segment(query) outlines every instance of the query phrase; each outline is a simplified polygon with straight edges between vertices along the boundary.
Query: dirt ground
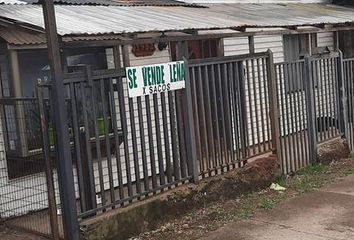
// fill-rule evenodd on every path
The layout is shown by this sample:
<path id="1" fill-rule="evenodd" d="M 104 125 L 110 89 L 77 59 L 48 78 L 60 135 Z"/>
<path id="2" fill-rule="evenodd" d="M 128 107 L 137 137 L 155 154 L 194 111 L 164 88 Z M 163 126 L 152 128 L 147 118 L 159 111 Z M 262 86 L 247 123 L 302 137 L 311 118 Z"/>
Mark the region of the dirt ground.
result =
<path id="1" fill-rule="evenodd" d="M 354 174 L 354 159 L 347 159 L 339 162 L 333 162 L 329 166 L 317 165 L 307 167 L 301 170 L 294 176 L 290 176 L 286 178 L 279 178 L 276 182 L 287 188 L 285 192 L 280 192 L 267 189 L 230 200 L 224 200 L 203 205 L 196 209 L 178 218 L 167 221 L 156 230 L 144 233 L 131 239 L 132 240 L 150 240 L 154 239 L 159 240 L 171 239 L 178 240 L 190 240 L 202 238 L 209 235 L 209 233 L 229 224 L 245 221 L 261 211 L 267 211 L 273 209 L 279 204 L 298 195 L 315 190 L 331 183 L 340 181 L 344 177 Z M 42 240 L 47 239 L 26 232 L 5 227 L 0 225 L 0 240 Z"/>
<path id="2" fill-rule="evenodd" d="M 202 206 L 198 209 L 192 211 L 185 215 L 167 222 L 156 230 L 142 234 L 130 239 L 133 240 L 150 240 L 154 239 L 159 240 L 171 239 L 178 240 L 189 240 L 202 238 L 209 235 L 209 233 L 218 229 L 230 223 L 247 220 L 254 216 L 257 212 L 270 210 L 274 208 L 279 204 L 287 200 L 304 193 L 313 191 L 328 184 L 339 181 L 344 177 L 354 174 L 354 159 L 347 159 L 339 162 L 332 162 L 329 166 L 317 165 L 307 167 L 301 170 L 293 176 L 277 179 L 277 183 L 287 188 L 285 192 L 280 192 L 267 189 L 254 193 L 246 195 L 236 199 L 221 201 Z"/>
<path id="3" fill-rule="evenodd" d="M 48 239 L 31 234 L 24 231 L 11 229 L 7 227 L 0 225 L 0 240 L 48 240 Z"/>

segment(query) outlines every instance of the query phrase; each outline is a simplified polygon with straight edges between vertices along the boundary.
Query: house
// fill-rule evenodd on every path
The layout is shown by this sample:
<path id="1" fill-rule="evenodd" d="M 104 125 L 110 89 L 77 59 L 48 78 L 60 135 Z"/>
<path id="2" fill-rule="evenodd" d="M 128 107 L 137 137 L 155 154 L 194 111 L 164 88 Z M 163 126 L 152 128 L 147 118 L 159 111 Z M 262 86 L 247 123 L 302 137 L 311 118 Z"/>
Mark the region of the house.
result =
<path id="1" fill-rule="evenodd" d="M 272 51 L 275 64 L 298 61 L 309 55 L 325 55 L 340 49 L 347 58 L 352 57 L 353 33 L 354 9 L 325 3 L 320 1 L 254 1 L 247 3 L 237 1 L 225 2 L 180 2 L 171 0 L 137 1 L 91 0 L 84 1 L 66 0 L 56 2 L 55 8 L 64 69 L 67 74 L 68 99 L 72 98 L 71 90 L 75 92 L 84 91 L 82 87 L 74 87 L 73 75 L 82 73 L 83 66 L 90 66 L 90 71 L 105 70 L 107 79 L 109 70 L 124 67 L 155 64 L 181 60 L 182 42 L 187 47 L 189 59 L 200 59 Z M 0 28 L 1 115 L 2 119 L 0 173 L 0 218 L 14 217 L 47 208 L 48 206 L 41 128 L 39 118 L 36 88 L 38 81 L 46 83 L 50 78 L 41 6 L 31 0 L 6 0 L 0 7 Z M 87 100 L 92 102 L 73 105 L 68 101 L 69 108 L 73 111 L 73 106 L 79 106 L 76 127 L 74 120 L 68 124 L 73 132 L 83 126 L 90 129 L 85 135 L 89 149 L 86 158 L 91 159 L 90 187 L 94 189 L 94 205 L 115 204 L 115 189 L 125 186 L 155 175 L 160 178 L 158 182 L 147 180 L 145 188 L 155 192 L 165 184 L 169 187 L 177 183 L 160 177 L 165 172 L 173 171 L 180 166 L 180 182 L 189 180 L 188 164 L 183 162 L 168 170 L 169 159 L 177 157 L 172 147 L 182 144 L 175 143 L 174 128 L 179 128 L 172 121 L 180 98 L 175 94 L 159 94 L 152 98 L 126 98 L 123 105 L 119 93 L 118 76 L 111 78 L 112 85 L 106 86 L 96 75 L 98 84 L 106 90 Z M 271 134 L 268 112 L 266 83 L 261 80 L 265 78 L 264 74 L 252 75 L 254 83 L 245 81 L 244 130 L 247 135 L 247 146 L 253 146 L 247 157 L 271 151 L 269 145 Z M 281 137 L 305 129 L 306 114 L 293 119 L 281 118 Z M 76 197 L 81 199 L 85 193 L 87 179 L 81 179 L 79 163 L 75 162 L 77 151 L 73 150 Z M 316 109 L 318 116 L 335 117 L 337 111 L 329 97 L 326 112 L 320 108 Z M 117 150 L 117 141 L 111 140 L 117 133 L 104 131 L 115 124 L 122 139 Z M 281 88 L 290 93 L 299 92 L 300 87 L 290 81 Z M 22 227 L 40 231 L 34 226 L 15 218 L 14 222 Z M 209 144 L 201 136 L 198 157 L 205 155 L 203 146 Z M 84 106 L 91 106 L 97 116 L 85 116 Z M 122 192 L 128 191 L 127 201 L 134 195 L 132 187 L 123 188 Z M 49 124 L 49 145 L 53 147 L 53 130 Z M 57 168 L 53 168 L 54 182 L 58 193 Z M 122 85 L 125 95 L 128 90 L 126 79 L 122 77 Z M 242 71 L 259 68 L 260 62 L 253 66 L 245 66 Z M 91 209 L 81 203 L 81 212 L 85 213 Z M 302 166 L 295 164 L 284 171 L 292 171 Z M 200 170 L 209 171 L 207 165 L 200 164 Z M 304 93 L 296 95 L 298 100 L 304 98 Z M 109 103 L 109 109 L 104 110 L 105 102 Z M 123 107 L 126 111 L 126 116 L 122 118 Z M 82 97 L 86 93 L 78 93 L 77 98 Z M 199 128 L 206 127 L 201 120 Z M 220 130 L 221 136 L 229 133 Z M 335 96 L 335 92 L 327 92 L 331 96 Z M 106 119 L 107 111 L 112 119 Z M 110 191 L 110 197 L 102 199 Z M 280 105 L 281 115 L 285 111 Z M 106 147 L 113 142 L 112 149 Z M 330 73 L 323 73 L 329 79 Z M 256 150 L 262 145 L 263 151 Z M 76 144 L 74 135 L 72 145 Z M 118 113 L 112 118 L 113 111 Z M 56 202 L 60 202 L 59 193 Z M 214 97 L 221 98 L 221 93 Z M 118 158 L 123 159 L 119 165 Z"/>

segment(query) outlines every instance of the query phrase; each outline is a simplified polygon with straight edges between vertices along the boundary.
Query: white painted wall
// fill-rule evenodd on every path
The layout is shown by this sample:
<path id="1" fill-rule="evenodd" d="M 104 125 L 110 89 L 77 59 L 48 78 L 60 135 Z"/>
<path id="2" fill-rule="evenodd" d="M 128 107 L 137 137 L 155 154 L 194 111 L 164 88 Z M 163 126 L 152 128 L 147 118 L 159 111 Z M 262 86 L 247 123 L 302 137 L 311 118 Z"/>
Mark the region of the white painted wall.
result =
<path id="1" fill-rule="evenodd" d="M 249 52 L 249 50 L 248 37 L 234 37 L 232 38 L 225 38 L 223 39 L 224 51 L 224 55 L 227 56 L 244 54 L 248 54 Z"/>

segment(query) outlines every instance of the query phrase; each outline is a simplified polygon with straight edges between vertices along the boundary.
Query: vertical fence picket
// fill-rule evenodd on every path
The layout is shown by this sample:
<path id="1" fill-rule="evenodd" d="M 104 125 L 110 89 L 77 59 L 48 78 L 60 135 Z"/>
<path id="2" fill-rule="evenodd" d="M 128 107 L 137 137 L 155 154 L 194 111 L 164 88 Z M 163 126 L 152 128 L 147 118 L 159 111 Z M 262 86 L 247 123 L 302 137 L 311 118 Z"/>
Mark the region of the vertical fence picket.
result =
<path id="1" fill-rule="evenodd" d="M 50 219 L 51 235 L 54 240 L 59 240 L 60 238 L 59 225 L 57 213 L 57 206 L 55 194 L 55 189 L 53 175 L 52 165 L 50 157 L 50 144 L 48 130 L 48 120 L 46 116 L 43 90 L 44 90 L 42 86 L 37 86 L 37 91 L 38 105 L 41 128 L 41 133 L 43 145 L 43 151 L 45 166 L 45 175 L 47 187 L 48 195 L 48 206 Z"/>
<path id="2" fill-rule="evenodd" d="M 336 65 L 337 71 L 336 70 L 337 74 L 336 80 L 337 84 L 336 88 L 337 90 L 337 95 L 340 120 L 339 118 L 340 124 L 340 129 L 342 133 L 342 138 L 345 138 L 344 139 L 349 137 L 348 122 L 348 103 L 346 87 L 345 80 L 345 74 L 344 69 L 343 56 L 342 52 L 339 52 L 339 57 L 337 60 L 337 67 Z"/>
<path id="3" fill-rule="evenodd" d="M 280 156 L 277 151 L 280 150 L 279 141 L 280 134 L 279 133 L 279 112 L 277 100 L 276 82 L 275 75 L 275 69 L 274 64 L 273 53 L 269 50 L 268 50 L 267 67 L 267 79 L 268 83 L 269 103 L 270 107 L 271 131 L 271 135 L 272 149 L 273 153 L 280 157 Z"/>
<path id="4" fill-rule="evenodd" d="M 307 108 L 307 120 L 308 124 L 307 131 L 308 129 L 309 149 L 309 155 L 310 163 L 314 163 L 316 162 L 317 154 L 316 148 L 317 144 L 316 126 L 315 109 L 313 85 L 313 79 L 312 62 L 310 58 L 306 56 L 305 61 L 305 76 L 304 80 L 305 92 Z"/>
<path id="5" fill-rule="evenodd" d="M 191 86 L 189 73 L 188 68 L 189 70 L 188 62 L 185 58 L 184 60 L 184 65 L 186 70 L 187 68 L 187 71 L 185 71 L 186 75 L 185 87 L 184 96 L 186 100 L 185 102 L 186 116 L 186 143 L 187 153 L 189 164 L 189 171 L 192 177 L 193 182 L 197 182 L 199 181 L 199 177 L 198 162 L 196 148 L 195 133 L 193 116 L 192 99 Z"/>

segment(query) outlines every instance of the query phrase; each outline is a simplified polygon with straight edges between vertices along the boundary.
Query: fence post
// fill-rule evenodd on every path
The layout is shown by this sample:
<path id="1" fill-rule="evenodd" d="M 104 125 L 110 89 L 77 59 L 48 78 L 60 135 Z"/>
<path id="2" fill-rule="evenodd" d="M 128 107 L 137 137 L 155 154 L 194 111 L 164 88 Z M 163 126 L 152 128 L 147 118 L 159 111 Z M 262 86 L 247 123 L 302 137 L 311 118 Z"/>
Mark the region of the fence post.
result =
<path id="1" fill-rule="evenodd" d="M 84 126 L 79 128 L 79 138 L 80 146 L 76 146 L 80 149 L 77 150 L 80 151 L 81 159 L 81 168 L 82 172 L 78 172 L 78 174 L 82 174 L 83 179 L 83 183 L 81 183 L 78 185 L 84 188 L 82 191 L 84 195 L 83 197 L 82 195 L 80 201 L 82 206 L 81 206 L 83 211 L 87 211 L 96 208 L 96 199 L 95 197 L 96 195 L 94 187 L 96 185 L 92 185 L 92 174 L 93 174 L 92 170 L 90 171 L 91 165 L 90 167 L 87 151 L 91 149 L 87 147 L 86 139 L 86 135 L 85 131 L 87 131 Z M 91 214 L 85 217 L 85 218 L 94 216 L 96 214 Z M 99 147 L 101 146 L 97 146 L 95 147 Z"/>
<path id="2" fill-rule="evenodd" d="M 193 120 L 192 100 L 191 95 L 188 102 L 187 95 L 187 87 L 190 92 L 190 86 L 186 86 L 189 84 L 189 78 L 187 79 L 189 72 L 188 68 L 188 64 L 186 60 L 188 55 L 188 43 L 185 41 L 181 41 L 176 43 L 176 56 L 177 60 L 184 60 L 185 64 L 187 63 L 184 67 L 185 67 L 185 80 L 186 84 L 185 89 L 179 90 L 176 91 L 176 108 L 178 125 L 177 125 L 179 134 L 178 135 L 179 140 L 181 163 L 186 162 L 188 168 L 187 172 L 192 175 L 192 181 L 196 183 L 199 179 L 199 175 L 197 158 L 195 140 L 195 136 Z M 183 177 L 183 169 L 181 165 L 181 171 Z"/>
<path id="3" fill-rule="evenodd" d="M 79 240 L 80 236 L 80 232 L 77 211 L 74 183 L 73 166 L 71 156 L 70 143 L 68 127 L 67 110 L 65 107 L 65 90 L 63 82 L 63 77 L 60 52 L 56 25 L 54 5 L 53 0 L 41 0 L 43 11 L 49 60 L 52 80 L 51 97 L 53 105 L 52 106 L 54 115 L 55 137 L 55 148 L 58 165 L 58 171 L 59 185 L 63 218 L 63 226 L 65 238 L 67 240 Z"/>
<path id="4" fill-rule="evenodd" d="M 339 106 L 339 124 L 342 136 L 341 137 L 345 140 L 348 136 L 348 124 L 347 126 L 348 120 L 347 97 L 345 89 L 346 89 L 346 87 L 344 73 L 343 53 L 339 50 L 338 49 L 339 55 L 337 63 L 337 98 Z"/>
<path id="5" fill-rule="evenodd" d="M 247 116 L 246 97 L 245 83 L 245 79 L 243 61 L 239 61 L 237 64 L 238 72 L 238 78 L 236 83 L 237 85 L 237 93 L 239 97 L 238 106 L 240 116 Z M 242 117 L 240 117 L 240 130 L 241 152 L 241 157 L 242 159 L 246 159 L 248 155 L 247 146 L 248 148 L 248 125 L 247 120 Z M 243 163 L 247 163 L 247 160 L 243 162 Z"/>
<path id="6" fill-rule="evenodd" d="M 305 56 L 304 74 L 304 78 L 303 78 L 305 90 L 305 94 L 307 113 L 307 126 L 309 146 L 309 159 L 311 164 L 315 163 L 317 160 L 317 146 L 316 125 L 315 104 L 314 99 L 315 101 L 314 90 L 312 65 L 312 61 L 308 55 L 306 58 Z"/>
<path id="7" fill-rule="evenodd" d="M 48 120 L 46 117 L 44 106 L 43 92 L 43 88 L 40 84 L 39 81 L 36 89 L 37 93 L 38 105 L 40 118 L 41 130 L 42 141 L 43 147 L 43 151 L 45 167 L 45 173 L 48 196 L 48 206 L 50 219 L 51 229 L 51 234 L 54 240 L 59 240 L 60 238 L 58 223 L 57 210 L 57 206 L 55 194 L 54 180 L 53 177 L 52 165 L 50 157 L 50 149 L 48 129 Z"/>
<path id="8" fill-rule="evenodd" d="M 275 69 L 273 55 L 272 51 L 268 48 L 268 57 L 266 60 L 267 73 L 268 89 L 269 98 L 270 106 L 271 131 L 272 146 L 272 150 L 273 154 L 277 155 L 278 159 L 279 163 L 280 161 L 280 156 L 279 152 L 280 150 L 280 142 L 279 119 L 279 111 L 277 97 L 277 84 L 275 74 Z"/>
<path id="9" fill-rule="evenodd" d="M 194 119 L 193 113 L 192 100 L 191 86 L 189 73 L 189 69 L 188 60 L 184 57 L 183 57 L 185 72 L 185 91 L 184 97 L 186 101 L 185 102 L 186 118 L 185 116 L 186 122 L 185 120 L 186 138 L 186 142 L 187 158 L 190 163 L 190 172 L 192 173 L 193 181 L 193 182 L 197 182 L 199 179 L 198 163 L 196 147 Z"/>

